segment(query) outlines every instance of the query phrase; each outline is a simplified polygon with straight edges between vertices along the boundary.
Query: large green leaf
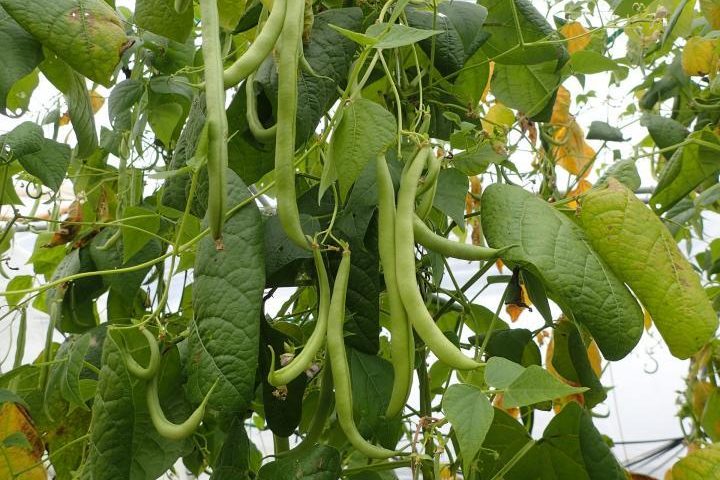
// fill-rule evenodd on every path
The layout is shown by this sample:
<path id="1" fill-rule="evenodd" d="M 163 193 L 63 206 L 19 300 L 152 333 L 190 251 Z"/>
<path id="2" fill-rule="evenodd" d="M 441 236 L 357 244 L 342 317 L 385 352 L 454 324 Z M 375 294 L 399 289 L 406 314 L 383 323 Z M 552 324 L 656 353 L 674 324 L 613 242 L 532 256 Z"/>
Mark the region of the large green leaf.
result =
<path id="1" fill-rule="evenodd" d="M 549 297 L 556 301 L 563 311 L 588 329 L 606 358 L 615 360 L 626 356 L 637 343 L 642 333 L 643 321 L 642 311 L 629 291 L 592 248 L 583 231 L 568 218 L 546 202 L 519 187 L 503 184 L 495 184 L 485 189 L 482 199 L 483 210 L 482 221 L 483 231 L 490 246 L 498 248 L 516 245 L 504 255 L 504 259 L 527 269 L 544 283 Z"/>
<path id="2" fill-rule="evenodd" d="M 223 442 L 217 459 L 213 465 L 211 480 L 231 480 L 248 478 L 249 464 L 250 443 L 246 433 L 244 423 L 241 417 L 234 417 L 230 426 L 228 433 Z"/>
<path id="3" fill-rule="evenodd" d="M 340 187 L 340 194 L 343 199 L 352 185 L 368 163 L 374 161 L 375 157 L 388 148 L 396 140 L 397 124 L 394 116 L 382 106 L 369 100 L 361 98 L 343 105 L 342 118 L 333 134 L 330 146 L 330 154 L 337 176 Z"/>
<path id="4" fill-rule="evenodd" d="M 552 102 L 554 93 L 560 83 L 561 78 L 560 74 L 556 69 L 556 61 L 527 65 L 511 65 L 497 64 L 491 85 L 491 90 L 500 102 L 509 107 L 521 111 L 529 117 L 535 116 L 544 110 L 548 104 Z"/>
<path id="5" fill-rule="evenodd" d="M 471 385 L 463 384 L 450 385 L 444 395 L 442 405 L 443 410 L 451 424 L 458 440 L 465 467 L 464 473 L 466 477 L 470 477 L 469 465 L 471 465 L 481 448 L 494 417 L 494 410 L 487 396 L 479 389 Z"/>
<path id="6" fill-rule="evenodd" d="M 655 114 L 645 113 L 641 119 L 641 124 L 647 128 L 648 132 L 655 143 L 661 149 L 670 149 L 663 153 L 663 156 L 669 160 L 672 156 L 676 149 L 671 149 L 670 147 L 677 145 L 684 141 L 687 137 L 689 133 L 686 127 L 679 122 L 671 118 Z"/>
<path id="7" fill-rule="evenodd" d="M 262 301 L 265 278 L 263 229 L 260 214 L 254 202 L 250 202 L 225 223 L 223 231 L 224 250 L 217 250 L 213 239 L 207 236 L 199 242 L 194 273 L 193 299 L 194 319 L 189 340 L 188 386 L 190 397 L 198 403 L 218 380 L 217 386 L 209 402 L 213 408 L 233 412 L 244 412 L 254 395 Z M 250 191 L 235 173 L 228 169 L 228 204 L 233 207 L 248 198 Z"/>
<path id="8" fill-rule="evenodd" d="M 580 222 L 594 248 L 619 278 L 630 286 L 649 313 L 672 354 L 680 358 L 687 358 L 695 353 L 712 338 L 718 326 L 717 316 L 696 272 L 680 251 L 673 237 L 658 217 L 649 209 L 630 191 L 619 182 L 611 180 L 606 188 L 590 192 L 581 202 Z"/>
<path id="9" fill-rule="evenodd" d="M 0 43 L 3 47 L 0 51 L 0 64 L 2 68 L 0 72 L 0 113 L 5 113 L 8 94 L 13 86 L 21 79 L 32 72 L 43 59 L 42 49 L 40 44 L 8 15 L 2 7 L 0 7 Z"/>
<path id="10" fill-rule="evenodd" d="M 448 168 L 440 171 L 437 181 L 437 189 L 433 205 L 442 212 L 453 220 L 461 229 L 465 229 L 465 203 L 468 190 L 468 179 L 466 175 L 458 169 L 452 168 Z"/>
<path id="11" fill-rule="evenodd" d="M 29 154 L 38 152 L 42 148 L 43 138 L 43 132 L 41 127 L 33 122 L 23 122 L 8 133 L 0 136 L 0 142 L 7 150 L 8 148 L 13 158 L 18 158 Z M 4 150 L 2 153 L 5 154 Z"/>
<path id="12" fill-rule="evenodd" d="M 55 359 L 58 363 L 53 366 L 50 373 L 47 389 L 49 391 L 56 389 L 60 391 L 62 398 L 72 406 L 77 407 L 87 408 L 80 390 L 80 374 L 84 367 L 85 358 L 90 346 L 90 342 L 93 337 L 89 332 L 78 337 L 69 339 L 63 343 L 57 353 Z"/>
<path id="13" fill-rule="evenodd" d="M 708 130 L 702 130 L 688 135 L 688 141 L 697 140 L 708 143 L 710 145 L 703 145 L 696 143 L 687 144 L 677 149 L 661 174 L 658 184 L 650 200 L 650 204 L 659 214 L 666 211 L 691 192 L 705 180 L 717 174 L 720 169 L 720 140 L 717 134 Z"/>
<path id="14" fill-rule="evenodd" d="M 110 87 L 112 75 L 128 42 L 122 22 L 114 10 L 101 0 L 59 0 L 51 2 L 30 2 L 23 0 L 2 0 L 0 3 L 11 16 L 46 47 L 52 50 L 75 70 L 93 81 Z"/>
<path id="15" fill-rule="evenodd" d="M 184 12 L 178 13 L 175 9 L 174 4 L 174 0 L 136 0 L 135 5 L 134 20 L 138 27 L 142 28 L 180 43 L 185 42 L 192 31 L 194 27 L 194 19 L 193 8 L 186 8 Z"/>
<path id="16" fill-rule="evenodd" d="M 119 339 L 119 332 L 112 332 L 106 336 L 103 351 L 101 372 L 92 410 L 91 444 L 87 467 L 91 478 L 98 480 L 155 479 L 169 469 L 188 444 L 189 440 L 179 441 L 169 440 L 158 434 L 150 419 L 146 404 L 146 382 L 135 378 L 128 371 L 120 350 L 122 346 Z M 169 356 L 175 363 L 167 361 L 159 382 L 161 401 L 167 417 L 173 421 L 182 420 L 186 408 L 165 400 L 171 392 L 177 398 L 178 386 L 182 380 L 178 364 L 179 360 L 176 347 Z M 145 358 L 137 361 L 147 362 L 147 348 L 144 349 Z"/>
<path id="17" fill-rule="evenodd" d="M 484 29 L 491 34 L 489 40 L 483 45 L 483 49 L 491 59 L 500 64 L 533 64 L 551 60 L 558 60 L 567 54 L 561 43 L 530 46 L 522 46 L 520 41 L 521 35 L 524 43 L 539 42 L 545 40 L 556 40 L 560 37 L 539 11 L 535 8 L 530 0 L 481 0 L 480 4 L 487 7 L 488 15 Z M 515 23 L 515 13 L 519 22 L 520 32 Z"/>

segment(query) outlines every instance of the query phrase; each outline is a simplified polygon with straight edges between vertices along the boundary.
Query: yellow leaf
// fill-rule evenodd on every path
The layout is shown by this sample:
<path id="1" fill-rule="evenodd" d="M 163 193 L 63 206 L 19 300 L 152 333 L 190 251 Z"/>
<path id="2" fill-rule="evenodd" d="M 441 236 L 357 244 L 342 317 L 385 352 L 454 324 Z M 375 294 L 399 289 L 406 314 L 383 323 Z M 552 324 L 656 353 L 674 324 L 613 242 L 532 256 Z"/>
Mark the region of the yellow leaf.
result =
<path id="1" fill-rule="evenodd" d="M 588 346 L 587 350 L 588 358 L 591 367 L 593 371 L 598 378 L 601 376 L 602 370 L 602 357 L 596 343 L 593 339 Z"/>
<path id="2" fill-rule="evenodd" d="M 69 112 L 65 112 L 59 119 L 58 121 L 58 125 L 60 126 L 64 126 L 69 124 L 70 123 L 70 119 Z"/>
<path id="3" fill-rule="evenodd" d="M 718 57 L 717 49 L 718 43 L 717 39 L 710 39 L 699 37 L 690 37 L 687 41 L 682 53 L 682 66 L 686 74 L 700 76 L 717 73 Z"/>
<path id="4" fill-rule="evenodd" d="M 561 127 L 556 130 L 553 136 L 554 141 L 559 144 L 553 147 L 553 155 L 557 164 L 572 174 L 583 178 L 589 174 L 590 170 L 590 164 L 594 161 L 596 153 L 592 147 L 585 141 L 583 129 L 572 119 L 568 127 Z"/>
<path id="5" fill-rule="evenodd" d="M 588 181 L 584 179 L 581 179 L 575 188 L 569 192 L 566 196 L 568 198 L 576 197 L 588 191 L 592 188 L 592 184 Z M 568 203 L 568 207 L 574 209 L 578 207 L 578 202 L 574 200 Z"/>
<path id="6" fill-rule="evenodd" d="M 95 90 L 90 91 L 90 99 L 93 113 L 97 113 L 103 106 L 105 101 L 104 97 Z"/>
<path id="7" fill-rule="evenodd" d="M 501 259 L 497 259 L 495 263 L 496 267 L 501 274 L 503 272 L 504 264 L 502 260 Z"/>
<path id="8" fill-rule="evenodd" d="M 569 22 L 562 26 L 558 31 L 568 40 L 567 45 L 567 49 L 570 54 L 580 51 L 586 48 L 591 40 L 589 31 L 584 26 L 578 22 Z"/>
<path id="9" fill-rule="evenodd" d="M 569 112 L 571 104 L 571 96 L 569 91 L 564 86 L 560 86 L 557 93 L 551 118 L 551 123 L 560 126 L 567 126 L 570 122 L 572 118 Z"/>
<path id="10" fill-rule="evenodd" d="M 491 80 L 493 76 L 495 63 L 491 60 L 488 65 L 489 66 L 489 70 L 488 77 L 485 87 L 480 98 L 480 102 L 485 102 L 491 86 Z"/>
<path id="11" fill-rule="evenodd" d="M 720 29 L 720 0 L 700 0 L 700 8 L 703 15 L 706 19 L 709 25 L 715 30 Z"/>
<path id="12" fill-rule="evenodd" d="M 702 417 L 707 401 L 715 388 L 711 383 L 704 381 L 698 381 L 692 384 L 690 393 L 691 395 L 691 404 L 693 412 L 698 419 Z"/>
<path id="13" fill-rule="evenodd" d="M 5 455 L 0 455 L 0 478 L 5 479 L 16 478 L 20 480 L 45 480 L 47 476 L 42 464 L 29 468 L 40 463 L 44 447 L 39 435 L 25 410 L 20 406 L 10 402 L 4 402 L 0 408 L 0 441 L 7 441 L 12 436 L 20 441 L 24 438 L 28 444 L 22 446 L 19 442 L 3 447 Z M 27 470 L 21 475 L 14 477 L 15 472 Z"/>
<path id="14" fill-rule="evenodd" d="M 652 319 L 648 311 L 644 309 L 643 308 L 644 318 L 644 327 L 646 331 L 649 331 L 652 326 Z"/>
<path id="15" fill-rule="evenodd" d="M 481 121 L 483 130 L 489 135 L 494 135 L 497 130 L 501 130 L 503 137 L 515 122 L 515 115 L 512 110 L 500 103 L 497 103 L 490 108 L 485 116 Z"/>
<path id="16" fill-rule="evenodd" d="M 504 407 L 504 397 L 503 393 L 498 393 L 493 400 L 493 405 L 499 409 L 503 410 L 514 418 L 519 420 L 520 416 L 520 412 L 519 408 L 515 407 L 507 408 Z"/>
<path id="17" fill-rule="evenodd" d="M 513 299 L 509 299 L 509 302 L 506 307 L 506 311 L 510 317 L 512 322 L 517 321 L 522 313 L 532 305 L 526 290 L 524 284 L 520 284 L 519 294 L 518 298 Z"/>

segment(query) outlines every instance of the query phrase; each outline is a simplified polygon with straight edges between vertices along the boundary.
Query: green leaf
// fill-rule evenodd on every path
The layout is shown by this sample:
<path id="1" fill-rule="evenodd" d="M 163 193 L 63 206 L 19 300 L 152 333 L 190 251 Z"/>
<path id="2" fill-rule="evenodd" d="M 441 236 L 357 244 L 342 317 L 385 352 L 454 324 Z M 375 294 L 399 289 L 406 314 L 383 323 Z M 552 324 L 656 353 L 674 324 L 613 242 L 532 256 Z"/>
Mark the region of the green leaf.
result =
<path id="1" fill-rule="evenodd" d="M 594 74 L 609 71 L 613 71 L 619 69 L 620 67 L 615 61 L 597 52 L 590 50 L 582 50 L 571 54 L 570 58 L 569 67 L 574 74 Z"/>
<path id="2" fill-rule="evenodd" d="M 183 13 L 179 13 L 174 9 L 174 0 L 137 0 L 135 4 L 134 20 L 137 26 L 141 28 L 181 43 L 185 42 L 192 31 L 194 27 L 194 17 L 193 8 L 187 8 Z"/>
<path id="3" fill-rule="evenodd" d="M 372 25 L 366 30 L 366 35 L 377 40 L 371 45 L 377 49 L 391 49 L 414 44 L 420 41 L 443 32 L 439 30 L 429 30 L 419 29 L 400 24 L 393 24 L 388 27 L 388 23 L 377 23 Z"/>
<path id="4" fill-rule="evenodd" d="M 535 365 L 531 365 L 524 370 L 511 384 L 507 386 L 504 392 L 504 398 L 503 405 L 508 408 L 526 406 L 586 391 L 587 389 L 583 387 L 573 387 L 566 384 L 558 379 L 540 366 Z"/>
<path id="5" fill-rule="evenodd" d="M 525 370 L 523 366 L 502 357 L 491 357 L 488 361 L 485 370 L 485 379 L 487 384 L 497 389 L 504 390 L 518 378 Z"/>
<path id="6" fill-rule="evenodd" d="M 553 100 L 553 96 L 561 80 L 560 74 L 556 69 L 556 62 L 537 63 L 530 65 L 512 65 L 496 64 L 495 71 L 491 85 L 491 90 L 496 97 L 498 101 L 511 108 L 524 112 L 529 118 L 543 111 L 549 103 Z"/>
<path id="7" fill-rule="evenodd" d="M 715 388 L 707 400 L 701 419 L 701 424 L 704 431 L 712 441 L 716 442 L 720 441 L 720 389 Z"/>
<path id="8" fill-rule="evenodd" d="M 7 284 L 6 291 L 21 290 L 31 288 L 33 284 L 33 277 L 29 275 L 19 275 L 12 278 Z M 12 294 L 6 296 L 8 306 L 15 308 L 26 295 L 27 294 Z"/>
<path id="9" fill-rule="evenodd" d="M 13 158 L 17 158 L 40 151 L 42 147 L 44 138 L 42 128 L 34 122 L 23 122 L 8 133 L 0 136 L 0 145 L 3 145 L 10 150 Z"/>
<path id="10" fill-rule="evenodd" d="M 122 22 L 114 10 L 101 0 L 60 0 L 49 3 L 26 2 L 25 0 L 2 0 L 0 3 L 11 16 L 46 47 L 52 50 L 75 70 L 93 81 L 108 87 L 111 85 L 111 77 L 128 42 Z"/>
<path id="11" fill-rule="evenodd" d="M 464 151 L 453 156 L 453 166 L 467 176 L 475 176 L 484 173 L 491 164 L 502 164 L 507 161 L 507 156 L 497 153 L 492 147 L 491 142 L 485 142 L 470 146 Z"/>
<path id="12" fill-rule="evenodd" d="M 380 105 L 363 98 L 344 104 L 341 122 L 333 133 L 329 151 L 337 172 L 341 198 L 345 198 L 350 188 L 367 164 L 375 159 L 377 155 L 386 150 L 396 139 L 397 123 L 393 115 Z"/>
<path id="13" fill-rule="evenodd" d="M 677 149 L 661 173 L 657 186 L 650 200 L 650 204 L 655 211 L 659 213 L 665 212 L 692 191 L 705 180 L 717 174 L 720 169 L 720 143 L 718 135 L 706 129 L 694 132 L 689 135 L 687 140 L 691 141 L 696 139 L 708 143 L 709 145 L 701 145 L 697 143 L 691 143 Z"/>
<path id="14" fill-rule="evenodd" d="M 466 175 L 457 169 L 453 168 L 448 168 L 440 171 L 437 183 L 437 190 L 433 205 L 442 212 L 451 218 L 463 231 L 465 227 L 465 202 L 468 189 L 468 179 Z"/>
<path id="15" fill-rule="evenodd" d="M 350 347 L 348 351 L 348 360 L 352 382 L 353 413 L 358 429 L 365 438 L 376 439 L 386 448 L 394 449 L 397 443 L 402 429 L 400 418 L 389 420 L 385 418 L 385 412 L 393 387 L 393 372 L 391 364 L 386 360 L 375 355 L 366 354 Z"/>
<path id="16" fill-rule="evenodd" d="M 105 339 L 102 357 L 102 366 L 92 409 L 91 447 L 85 469 L 95 480 L 141 478 L 157 478 L 169 469 L 189 444 L 189 440 L 179 441 L 169 440 L 158 434 L 150 419 L 146 404 L 146 382 L 138 379 L 128 372 L 125 362 L 120 352 L 119 332 L 109 332 Z M 187 406 L 177 404 L 178 386 L 182 383 L 177 348 L 165 355 L 167 366 L 160 371 L 159 391 L 166 416 L 172 421 L 182 420 L 187 413 Z M 171 392 L 175 398 L 173 402 L 169 402 Z"/>
<path id="17" fill-rule="evenodd" d="M 28 264 L 33 264 L 33 270 L 35 274 L 48 276 L 51 275 L 60 262 L 65 258 L 65 250 L 63 246 L 58 246 L 50 248 L 43 247 L 49 242 L 53 234 L 50 232 L 43 232 L 37 235 L 32 255 L 28 260 Z"/>
<path id="18" fill-rule="evenodd" d="M 46 186 L 56 192 L 59 191 L 63 181 L 67 173 L 71 158 L 71 150 L 68 145 L 49 139 L 43 139 L 41 148 L 39 151 L 25 155 L 19 158 L 19 162 L 28 173 L 36 177 Z"/>
<path id="19" fill-rule="evenodd" d="M 668 148 L 679 144 L 687 138 L 689 133 L 687 128 L 682 124 L 674 119 L 653 114 L 645 113 L 641 119 L 641 125 L 645 126 L 656 145 L 661 149 L 669 149 L 662 154 L 666 159 L 670 159 L 676 150 Z"/>
<path id="20" fill-rule="evenodd" d="M 483 47 L 487 55 L 498 64 L 513 64 L 518 65 L 539 63 L 562 58 L 567 53 L 560 43 L 553 45 L 544 45 L 520 47 L 520 33 L 524 42 L 529 43 L 546 40 L 556 40 L 561 38 L 539 11 L 535 8 L 530 0 L 481 0 L 481 4 L 487 7 L 488 15 L 484 29 L 492 35 Z M 519 20 L 520 32 L 515 27 L 515 11 Z"/>
<path id="21" fill-rule="evenodd" d="M 365 34 L 346 29 L 338 26 L 331 24 L 328 26 L 348 39 L 362 46 L 371 46 L 377 43 L 378 39 L 370 35 Z"/>
<path id="22" fill-rule="evenodd" d="M 126 79 L 115 86 L 111 92 L 108 101 L 108 114 L 111 125 L 115 125 L 115 121 L 120 115 L 127 114 L 130 110 L 142 97 L 145 91 L 145 85 L 143 81 L 132 79 Z"/>
<path id="23" fill-rule="evenodd" d="M 157 213 L 142 207 L 132 206 L 127 206 L 124 211 L 124 215 L 122 221 L 122 228 L 123 262 L 126 263 L 146 245 L 154 236 L 159 230 L 161 221 L 160 217 Z M 129 226 L 134 228 L 125 227 L 125 225 Z"/>
<path id="24" fill-rule="evenodd" d="M 324 480 L 334 480 L 340 478 L 342 473 L 340 452 L 331 446 L 325 445 L 319 445 L 300 457 L 288 457 L 265 464 L 258 472 L 258 480 L 292 480 L 301 479 Z"/>
<path id="25" fill-rule="evenodd" d="M 695 451 L 679 461 L 672 467 L 672 480 L 703 480 L 720 476 L 720 444 L 716 443 Z"/>
<path id="26" fill-rule="evenodd" d="M 634 159 L 627 159 L 618 161 L 611 165 L 601 176 L 596 183 L 596 188 L 605 185 L 611 177 L 616 179 L 630 189 L 630 190 L 635 191 L 641 186 L 641 179 L 636 166 Z"/>
<path id="27" fill-rule="evenodd" d="M 487 39 L 487 34 L 482 28 L 487 16 L 487 11 L 483 6 L 468 2 L 445 2 L 438 5 L 438 15 L 434 18 L 433 12 L 416 8 L 409 7 L 404 10 L 410 26 L 434 32 L 434 37 L 420 41 L 420 46 L 429 59 L 434 54 L 435 67 L 439 70 L 441 74 L 446 76 L 458 71 L 464 66 L 467 61 Z"/>
<path id="28" fill-rule="evenodd" d="M 255 202 L 251 202 L 226 221 L 223 231 L 224 250 L 217 250 L 211 237 L 204 237 L 198 244 L 194 274 L 193 298 L 194 320 L 191 326 L 188 347 L 188 393 L 197 404 L 219 379 L 209 404 L 213 408 L 230 412 L 245 412 L 254 395 L 263 290 L 265 285 L 264 264 L 264 242 L 261 218 Z M 250 196 L 248 189 L 236 174 L 228 170 L 228 205 L 236 205 Z"/>
<path id="29" fill-rule="evenodd" d="M 593 247 L 617 276 L 630 287 L 652 317 L 654 323 L 674 356 L 684 359 L 694 354 L 712 338 L 718 327 L 717 316 L 702 286 L 700 277 L 678 247 L 673 237 L 659 218 L 640 200 L 630 191 L 617 181 L 610 181 L 607 188 L 591 191 L 582 201 L 579 219 Z"/>
<path id="30" fill-rule="evenodd" d="M 218 0 L 218 12 L 220 21 L 220 25 L 224 30 L 233 31 L 245 11 L 246 4 L 246 0 Z M 192 7 L 187 9 L 192 11 Z"/>
<path id="31" fill-rule="evenodd" d="M 486 86 L 490 81 L 490 64 L 487 56 L 482 49 L 478 49 L 465 63 L 463 69 L 457 76 L 453 84 L 451 93 L 466 104 L 477 105 L 481 100 Z"/>
<path id="32" fill-rule="evenodd" d="M 499 248 L 517 245 L 504 255 L 504 260 L 528 270 L 544 283 L 549 298 L 553 299 L 567 315 L 588 328 L 605 357 L 609 359 L 618 359 L 627 355 L 638 342 L 643 330 L 643 314 L 633 296 L 592 248 L 583 231 L 568 218 L 546 202 L 519 187 L 502 184 L 494 184 L 485 189 L 482 199 L 483 210 L 482 223 L 483 231 L 490 247 Z"/>
<path id="33" fill-rule="evenodd" d="M 31 73 L 14 83 L 7 95 L 7 108 L 16 115 L 22 115 L 28 111 L 32 95 L 39 84 L 39 74 L 37 69 L 34 69 Z"/>
<path id="34" fill-rule="evenodd" d="M 0 52 L 0 63 L 3 67 L 0 71 L 0 113 L 5 114 L 9 93 L 14 85 L 32 72 L 42 60 L 43 56 L 41 45 L 34 38 L 12 19 L 0 5 L 0 45 L 4 45 Z"/>
<path id="35" fill-rule="evenodd" d="M 2 441 L 2 445 L 4 448 L 17 447 L 27 450 L 32 450 L 33 448 L 29 441 L 24 433 L 18 431 L 12 433 L 6 437 Z"/>
<path id="36" fill-rule="evenodd" d="M 494 410 L 487 396 L 481 390 L 471 385 L 461 384 L 450 385 L 444 395 L 442 402 L 442 409 L 452 426 L 459 443 L 461 453 L 465 467 L 464 472 L 467 477 L 470 473 L 469 466 L 473 464 L 474 460 L 481 448 L 494 417 Z"/>
<path id="37" fill-rule="evenodd" d="M 586 136 L 587 139 L 620 142 L 626 141 L 620 129 L 612 126 L 605 122 L 601 121 L 593 121 Z"/>
<path id="38" fill-rule="evenodd" d="M 212 471 L 211 480 L 231 480 L 248 478 L 250 466 L 250 442 L 247 436 L 243 420 L 239 417 L 234 417 L 230 426 L 228 433 L 223 442 L 217 459 L 212 466 Z"/>
<path id="39" fill-rule="evenodd" d="M 63 399 L 67 401 L 70 405 L 88 409 L 80 390 L 80 374 L 84 367 L 85 357 L 89 349 L 92 336 L 89 332 L 79 337 L 70 339 L 62 344 L 55 357 L 55 361 L 60 363 L 54 364 L 50 372 L 47 391 L 59 390 Z"/>

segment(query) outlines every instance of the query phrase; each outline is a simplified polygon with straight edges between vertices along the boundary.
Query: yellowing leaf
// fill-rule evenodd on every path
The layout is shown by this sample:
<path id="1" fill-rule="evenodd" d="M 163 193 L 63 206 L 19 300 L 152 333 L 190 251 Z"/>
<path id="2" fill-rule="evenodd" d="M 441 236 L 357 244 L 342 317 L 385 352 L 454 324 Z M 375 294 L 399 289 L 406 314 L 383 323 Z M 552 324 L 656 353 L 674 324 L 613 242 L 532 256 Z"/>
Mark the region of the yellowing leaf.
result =
<path id="1" fill-rule="evenodd" d="M 516 322 L 519 318 L 522 313 L 532 305 L 526 290 L 524 284 L 520 284 L 519 293 L 518 298 L 514 299 L 510 299 L 510 303 L 508 303 L 506 307 L 506 311 L 510 317 L 512 322 Z"/>
<path id="2" fill-rule="evenodd" d="M 718 64 L 718 55 L 717 51 L 718 43 L 717 39 L 708 39 L 700 37 L 690 37 L 687 41 L 682 53 L 682 66 L 686 74 L 700 76 L 717 73 Z"/>
<path id="3" fill-rule="evenodd" d="M 553 147 L 553 155 L 557 164 L 572 174 L 583 178 L 589 174 L 590 166 L 595 159 L 596 151 L 586 142 L 583 129 L 572 119 L 568 127 L 560 127 L 554 132 L 553 139 L 559 144 Z"/>
<path id="4" fill-rule="evenodd" d="M 686 480 L 715 479 L 720 478 L 720 443 L 715 443 L 704 448 L 696 450 L 676 463 L 672 469 L 673 480 Z"/>
<path id="5" fill-rule="evenodd" d="M 691 404 L 693 412 L 698 419 L 702 417 L 704 409 L 708 399 L 716 387 L 710 383 L 705 381 L 699 381 L 692 384 L 690 391 L 691 399 Z"/>
<path id="6" fill-rule="evenodd" d="M 493 406 L 503 410 L 516 419 L 520 419 L 520 412 L 519 408 L 515 407 L 507 408 L 504 407 L 504 397 L 503 393 L 498 393 L 493 400 Z"/>
<path id="7" fill-rule="evenodd" d="M 592 188 L 592 184 L 588 181 L 584 179 L 582 179 L 578 182 L 577 186 L 566 195 L 567 198 L 571 198 L 576 197 L 588 191 Z M 576 200 L 574 200 L 568 203 L 568 207 L 573 209 L 577 208 L 578 204 Z"/>
<path id="8" fill-rule="evenodd" d="M 700 8 L 703 15 L 706 19 L 709 25 L 715 30 L 720 29 L 720 0 L 700 0 Z"/>
<path id="9" fill-rule="evenodd" d="M 15 478 L 22 480 L 43 480 L 47 478 L 45 470 L 41 464 L 29 469 L 40 462 L 44 447 L 39 435 L 25 410 L 19 405 L 9 402 L 5 402 L 0 407 L 0 439 L 4 444 L 3 449 L 5 454 L 0 456 L 0 478 L 6 479 Z M 26 471 L 21 476 L 15 477 L 15 472 Z"/>
<path id="10" fill-rule="evenodd" d="M 101 109 L 104 104 L 105 100 L 103 96 L 95 90 L 90 91 L 90 99 L 93 113 L 97 113 Z"/>
<path id="11" fill-rule="evenodd" d="M 489 69 L 488 78 L 480 99 L 481 102 L 485 102 L 487 96 L 489 92 L 491 85 L 491 80 L 493 76 L 495 64 L 495 62 L 491 61 L 489 63 Z"/>
<path id="12" fill-rule="evenodd" d="M 593 339 L 587 347 L 588 360 L 593 371 L 598 378 L 601 376 L 602 370 L 602 356 L 596 343 Z"/>
<path id="13" fill-rule="evenodd" d="M 578 51 L 585 49 L 591 40 L 589 31 L 584 26 L 578 22 L 568 22 L 559 29 L 559 32 L 568 40 L 567 45 L 567 49 L 570 54 L 572 54 Z"/>
<path id="14" fill-rule="evenodd" d="M 649 331 L 652 326 L 652 319 L 649 313 L 646 309 L 643 309 L 644 317 L 644 327 L 646 331 Z"/>
<path id="15" fill-rule="evenodd" d="M 560 126 L 565 126 L 569 124 L 572 117 L 569 112 L 571 104 L 571 96 L 569 91 L 561 85 L 558 90 L 551 118 L 551 123 Z"/>
<path id="16" fill-rule="evenodd" d="M 513 111 L 501 103 L 497 103 L 490 108 L 485 116 L 481 121 L 483 130 L 489 135 L 494 135 L 497 130 L 501 130 L 503 137 L 515 122 L 515 115 Z"/>

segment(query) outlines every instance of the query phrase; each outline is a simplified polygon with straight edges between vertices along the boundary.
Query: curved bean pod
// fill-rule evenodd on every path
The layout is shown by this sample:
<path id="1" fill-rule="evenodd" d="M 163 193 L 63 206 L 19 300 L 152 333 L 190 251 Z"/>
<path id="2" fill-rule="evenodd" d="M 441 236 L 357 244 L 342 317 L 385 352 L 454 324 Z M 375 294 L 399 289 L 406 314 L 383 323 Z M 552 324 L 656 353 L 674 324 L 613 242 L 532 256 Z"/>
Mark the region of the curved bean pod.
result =
<path id="1" fill-rule="evenodd" d="M 395 194 L 392 180 L 385 157 L 383 154 L 377 156 L 376 163 L 378 198 L 378 248 L 387 290 L 390 315 L 391 351 L 391 357 L 394 373 L 394 381 L 391 397 L 386 410 L 386 417 L 391 418 L 401 413 L 408 399 L 412 382 L 412 377 L 414 366 L 414 340 L 409 322 L 398 291 L 395 261 Z"/>
<path id="2" fill-rule="evenodd" d="M 310 246 L 302 230 L 296 198 L 294 158 L 296 134 L 297 93 L 297 77 L 304 11 L 304 1 L 293 0 L 288 5 L 281 37 L 278 43 L 279 53 L 277 63 L 278 77 L 277 128 L 275 152 L 275 172 L 278 216 L 285 232 L 294 243 L 302 248 L 309 249 Z"/>
<path id="3" fill-rule="evenodd" d="M 220 28 L 217 4 L 216 0 L 200 0 L 200 5 L 203 25 L 202 30 L 202 50 L 205 63 L 205 85 L 207 104 L 208 145 L 207 164 L 209 184 L 209 191 L 207 217 L 211 233 L 218 249 L 222 249 L 222 231 L 224 224 L 226 210 L 227 190 L 226 172 L 228 159 L 227 142 L 228 125 L 225 109 L 225 96 L 222 77 L 222 56 L 219 36 Z"/>
<path id="4" fill-rule="evenodd" d="M 350 252 L 346 247 L 335 279 L 329 313 L 329 318 L 327 336 L 327 351 L 330 361 L 335 388 L 336 410 L 338 421 L 348 440 L 354 448 L 364 455 L 370 458 L 382 459 L 399 455 L 399 452 L 386 449 L 369 443 L 362 437 L 357 429 L 353 416 L 353 407 L 350 374 L 346 356 L 343 332 L 343 326 L 345 319 L 345 301 L 350 269 Z"/>
<path id="5" fill-rule="evenodd" d="M 225 88 L 230 88 L 238 84 L 256 70 L 272 51 L 278 40 L 283 29 L 287 10 L 287 0 L 275 0 L 270 14 L 262 29 L 250 46 L 234 63 L 223 72 L 223 82 Z M 297 0 L 291 0 L 291 3 L 297 3 Z"/>
<path id="6" fill-rule="evenodd" d="M 150 350 L 150 359 L 147 367 L 143 367 L 134 359 L 130 353 L 123 350 L 120 350 L 126 364 L 127 369 L 131 374 L 140 379 L 149 380 L 155 375 L 160 364 L 160 351 L 156 339 L 149 329 L 141 328 L 140 330 L 146 339 Z"/>
<path id="7" fill-rule="evenodd" d="M 398 199 L 395 232 L 396 254 L 396 268 L 397 278 L 405 280 L 398 283 L 399 293 L 408 316 L 411 320 L 414 328 L 428 347 L 441 361 L 454 368 L 462 370 L 477 369 L 481 364 L 467 357 L 448 339 L 436 325 L 426 307 L 415 278 L 415 244 L 413 232 L 413 223 L 416 191 L 418 182 L 425 164 L 429 147 L 425 147 L 416 156 L 407 170 L 402 176 Z"/>
<path id="8" fill-rule="evenodd" d="M 451 240 L 434 233 L 416 214 L 413 218 L 413 231 L 416 242 L 433 251 L 447 257 L 472 261 L 489 260 L 494 260 L 502 256 L 502 254 L 512 248 L 513 246 L 497 249 L 483 247 Z"/>
<path id="9" fill-rule="evenodd" d="M 176 424 L 166 419 L 159 401 L 157 381 L 159 375 L 155 375 L 147 384 L 146 395 L 146 399 L 149 415 L 154 426 L 160 435 L 171 440 L 181 440 L 187 438 L 195 432 L 203 419 L 206 405 L 217 383 L 214 384 L 208 392 L 201 403 L 189 417 L 182 424 Z"/>
<path id="10" fill-rule="evenodd" d="M 258 116 L 257 109 L 257 101 L 253 83 L 254 81 L 254 74 L 250 74 L 245 81 L 246 97 L 246 117 L 249 129 L 254 138 L 261 143 L 267 143 L 272 141 L 276 138 L 277 124 L 267 128 L 263 126 Z"/>
<path id="11" fill-rule="evenodd" d="M 278 370 L 274 370 L 275 354 L 271 346 L 271 365 L 268 377 L 268 382 L 275 387 L 286 385 L 303 373 L 312 363 L 313 359 L 325 340 L 327 329 L 330 300 L 330 292 L 329 281 L 319 246 L 313 244 L 313 256 L 318 277 L 319 291 L 319 301 L 317 321 L 313 332 L 300 353 L 290 363 Z"/>

